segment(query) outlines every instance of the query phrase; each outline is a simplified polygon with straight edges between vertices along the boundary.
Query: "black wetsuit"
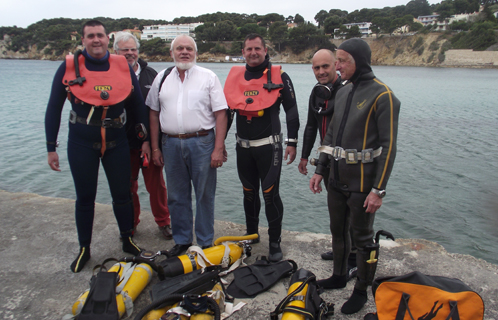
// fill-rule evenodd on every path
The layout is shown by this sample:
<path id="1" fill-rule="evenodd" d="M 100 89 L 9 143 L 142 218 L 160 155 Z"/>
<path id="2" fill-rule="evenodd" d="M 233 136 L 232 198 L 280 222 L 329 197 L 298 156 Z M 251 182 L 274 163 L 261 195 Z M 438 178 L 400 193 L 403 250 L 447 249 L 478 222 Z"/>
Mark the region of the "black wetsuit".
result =
<path id="1" fill-rule="evenodd" d="M 133 210 L 129 188 L 130 174 L 130 153 L 125 128 L 106 128 L 107 149 L 101 158 L 101 127 L 77 123 L 69 123 L 68 148 L 67 146 L 68 159 L 76 190 L 75 217 L 80 247 L 88 247 L 91 242 L 98 174 L 100 161 L 101 161 L 108 181 L 113 202 L 113 209 L 122 238 L 131 236 L 133 227 Z M 57 140 L 61 119 L 61 114 L 67 94 L 66 89 L 62 82 L 66 69 L 66 62 L 63 62 L 55 74 L 52 89 L 45 116 L 45 129 L 47 141 L 52 142 Z M 135 107 L 128 109 L 134 111 L 133 118 L 143 123 L 148 127 L 148 119 L 144 103 L 135 74 L 130 66 L 130 74 L 134 90 L 128 99 L 110 107 L 107 112 L 107 118 L 116 119 L 123 113 L 125 104 L 129 103 Z M 84 54 L 86 68 L 91 71 L 105 71 L 109 69 L 108 55 L 99 61 L 89 56 L 85 49 Z M 72 109 L 80 117 L 86 118 L 91 110 L 90 104 L 76 103 L 73 95 L 71 95 L 71 103 Z M 102 107 L 96 107 L 91 119 L 101 119 Z M 47 144 L 47 152 L 55 151 L 55 144 Z"/>
<path id="2" fill-rule="evenodd" d="M 342 276 L 346 275 L 348 258 L 351 248 L 350 225 L 353 232 L 352 237 L 358 250 L 357 256 L 358 278 L 354 288 L 365 291 L 375 272 L 371 258 L 369 248 L 373 243 L 374 231 L 373 226 L 375 213 L 366 213 L 364 203 L 372 188 L 385 189 L 393 167 L 397 149 L 396 144 L 400 103 L 388 86 L 376 78 L 370 67 L 370 47 L 362 40 L 355 38 L 344 42 L 339 49 L 348 50 L 355 60 L 356 70 L 349 83 L 336 94 L 334 115 L 323 142 L 324 146 L 341 147 L 346 150 L 353 149 L 358 151 L 382 148 L 382 153 L 371 162 L 347 163 L 345 159 L 334 160 L 326 153 L 321 152 L 316 173 L 325 176 L 325 172 L 329 170 L 328 193 L 328 203 L 333 241 L 334 263 L 334 275 Z M 330 162 L 331 168 L 326 168 Z"/>
<path id="3" fill-rule="evenodd" d="M 265 203 L 265 209 L 269 227 L 268 231 L 270 242 L 279 242 L 283 215 L 283 205 L 279 193 L 280 176 L 283 158 L 283 149 L 282 142 L 257 147 L 243 148 L 238 143 L 236 147 L 237 157 L 237 166 L 238 174 L 243 186 L 243 202 L 246 218 L 247 234 L 258 233 L 259 215 L 261 204 L 259 194 L 260 184 L 262 189 Z M 242 139 L 254 140 L 281 135 L 281 125 L 279 117 L 280 109 L 280 104 L 282 104 L 286 113 L 287 132 L 289 139 L 298 139 L 299 118 L 295 95 L 291 80 L 285 72 L 281 74 L 284 85 L 279 99 L 271 107 L 264 109 L 263 117 L 253 117 L 249 123 L 246 117 L 237 113 L 236 122 L 238 137 Z M 262 64 L 256 67 L 246 66 L 246 71 L 244 76 L 246 80 L 257 79 L 263 76 L 270 60 L 266 59 Z M 290 142 L 288 146 L 296 146 L 296 143 Z"/>
<path id="4" fill-rule="evenodd" d="M 320 144 L 322 144 L 324 138 L 329 124 L 334 114 L 335 98 L 337 91 L 343 86 L 341 77 L 339 75 L 333 84 L 328 84 L 331 88 L 332 92 L 328 100 L 318 96 L 314 93 L 315 87 L 313 91 L 310 95 L 307 122 L 305 127 L 303 136 L 302 159 L 308 159 L 314 146 L 317 133 L 319 133 L 320 140 Z M 324 181 L 328 181 L 328 173 L 326 171 L 324 177 Z M 328 188 L 328 184 L 326 182 L 324 187 Z"/>

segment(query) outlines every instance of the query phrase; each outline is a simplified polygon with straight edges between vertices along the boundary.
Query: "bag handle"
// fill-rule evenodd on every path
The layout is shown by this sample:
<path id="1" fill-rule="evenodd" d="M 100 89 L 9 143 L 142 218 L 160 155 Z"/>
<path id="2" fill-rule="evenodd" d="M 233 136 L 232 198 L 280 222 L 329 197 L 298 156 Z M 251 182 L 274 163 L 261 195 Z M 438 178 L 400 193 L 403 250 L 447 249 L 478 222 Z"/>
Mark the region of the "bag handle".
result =
<path id="1" fill-rule="evenodd" d="M 406 293 L 402 293 L 402 294 L 396 315 L 395 320 L 403 320 L 407 311 L 411 319 L 415 320 L 412 314 L 408 304 L 410 297 L 410 295 Z M 460 320 L 457 301 L 449 301 L 450 310 L 449 314 L 445 320 Z M 435 315 L 443 306 L 443 304 L 439 305 L 439 306 L 435 311 L 438 301 L 436 301 L 433 306 L 429 313 L 424 314 L 424 317 L 430 314 Z"/>
<path id="2" fill-rule="evenodd" d="M 403 292 L 400 301 L 396 315 L 395 320 L 403 320 L 407 310 L 409 314 L 412 320 L 415 320 L 409 308 L 408 304 L 410 297 L 411 296 L 407 293 Z"/>

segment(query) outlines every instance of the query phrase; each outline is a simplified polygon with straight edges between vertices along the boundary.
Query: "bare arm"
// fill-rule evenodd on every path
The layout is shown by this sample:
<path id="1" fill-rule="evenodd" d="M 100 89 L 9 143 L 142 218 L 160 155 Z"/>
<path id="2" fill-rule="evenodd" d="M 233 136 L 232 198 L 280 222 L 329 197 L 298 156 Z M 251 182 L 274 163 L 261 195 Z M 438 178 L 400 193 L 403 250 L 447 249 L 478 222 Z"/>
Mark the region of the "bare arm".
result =
<path id="1" fill-rule="evenodd" d="M 160 144 L 159 137 L 160 128 L 159 115 L 159 111 L 150 110 L 149 114 L 150 128 L 151 134 L 150 134 L 152 154 L 152 160 L 156 166 L 163 166 L 164 164 L 162 154 L 159 148 L 159 142 Z"/>
<path id="2" fill-rule="evenodd" d="M 224 161 L 226 163 L 225 146 L 224 141 L 226 136 L 227 126 L 227 117 L 225 109 L 214 112 L 216 120 L 215 141 L 215 146 L 213 152 L 211 156 L 211 167 L 214 168 L 221 167 Z"/>

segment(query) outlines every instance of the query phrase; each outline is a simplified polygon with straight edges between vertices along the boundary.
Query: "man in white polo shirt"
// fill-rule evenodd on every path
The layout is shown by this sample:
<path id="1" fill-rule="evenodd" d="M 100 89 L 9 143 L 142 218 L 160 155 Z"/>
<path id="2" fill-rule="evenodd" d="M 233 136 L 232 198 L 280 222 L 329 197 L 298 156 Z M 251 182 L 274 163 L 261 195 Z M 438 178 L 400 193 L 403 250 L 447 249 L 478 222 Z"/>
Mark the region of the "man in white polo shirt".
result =
<path id="1" fill-rule="evenodd" d="M 195 231 L 197 244 L 204 248 L 211 246 L 214 238 L 214 201 L 216 185 L 216 170 L 227 160 L 224 142 L 227 127 L 226 109 L 227 105 L 219 79 L 212 71 L 196 65 L 197 47 L 192 37 L 182 35 L 175 38 L 171 44 L 170 53 L 175 62 L 175 67 L 162 82 L 165 69 L 157 75 L 149 92 L 146 103 L 150 108 L 152 158 L 155 164 L 165 166 L 168 194 L 168 205 L 171 215 L 172 228 L 175 245 L 169 252 L 175 256 L 183 253 L 193 243 L 193 218 L 191 193 L 193 184 L 196 197 Z M 159 129 L 162 133 L 162 141 L 159 141 Z M 158 144 L 162 143 L 162 155 Z"/>

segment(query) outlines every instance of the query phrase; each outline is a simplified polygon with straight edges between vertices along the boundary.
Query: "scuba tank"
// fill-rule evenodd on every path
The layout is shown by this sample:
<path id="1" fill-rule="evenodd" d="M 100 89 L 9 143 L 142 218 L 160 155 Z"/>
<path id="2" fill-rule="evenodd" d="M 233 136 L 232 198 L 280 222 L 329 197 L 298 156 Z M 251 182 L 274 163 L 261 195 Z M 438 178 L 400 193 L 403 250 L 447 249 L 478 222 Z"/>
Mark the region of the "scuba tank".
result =
<path id="1" fill-rule="evenodd" d="M 137 264 L 130 262 L 127 263 L 123 262 L 119 262 L 109 269 L 108 272 L 119 272 L 120 278 L 117 289 L 120 292 L 115 295 L 120 318 L 124 315 L 126 311 L 133 307 L 133 302 L 143 290 L 151 280 L 152 273 L 152 268 L 147 264 L 143 263 Z M 80 312 L 88 296 L 89 292 L 88 290 L 78 297 L 77 301 L 73 304 L 72 311 L 73 315 L 78 315 Z M 133 271 L 129 269 L 133 267 Z"/>
<path id="2" fill-rule="evenodd" d="M 168 310 L 180 307 L 178 312 L 173 312 L 169 315 L 167 315 L 171 318 L 166 317 L 166 319 L 196 320 L 214 320 L 215 316 L 212 310 L 210 313 L 204 312 L 200 312 L 194 313 L 189 317 L 180 313 L 183 311 L 181 307 L 181 302 L 160 308 L 154 309 L 148 312 L 141 320 L 158 320 L 165 319 L 164 316 Z M 225 298 L 224 291 L 222 284 L 218 282 L 211 290 L 203 294 L 203 296 L 208 296 L 214 300 L 218 305 L 220 312 L 224 311 Z M 168 298 L 167 296 L 162 298 Z"/>
<path id="3" fill-rule="evenodd" d="M 257 234 L 244 236 L 222 237 L 215 240 L 214 246 L 203 250 L 196 250 L 195 247 L 190 247 L 187 254 L 167 259 L 159 263 L 160 267 L 163 269 L 165 277 L 172 277 L 191 272 L 207 266 L 220 265 L 227 267 L 231 265 L 245 255 L 246 256 L 250 256 L 250 246 L 243 240 L 253 240 L 257 238 Z"/>
<path id="4" fill-rule="evenodd" d="M 282 314 L 281 320 L 298 320 L 313 319 L 320 320 L 325 319 L 328 315 L 332 315 L 334 311 L 334 304 L 328 304 L 320 297 L 315 275 L 311 272 L 305 269 L 300 269 L 294 273 L 290 280 L 288 294 L 277 306 L 275 310 L 270 313 L 271 320 L 277 320 L 279 314 Z"/>

